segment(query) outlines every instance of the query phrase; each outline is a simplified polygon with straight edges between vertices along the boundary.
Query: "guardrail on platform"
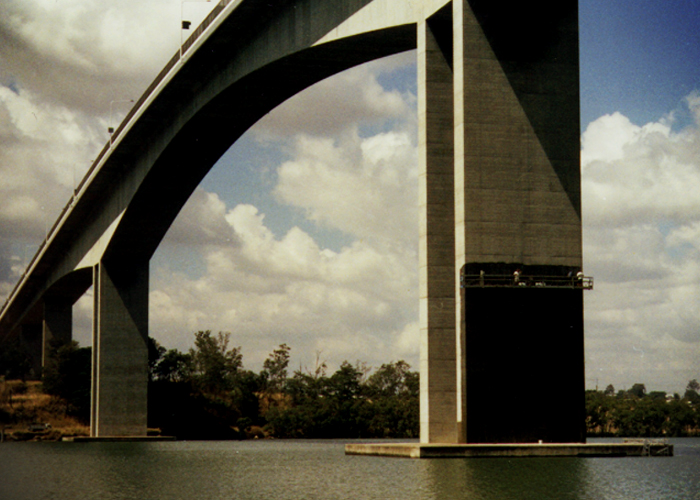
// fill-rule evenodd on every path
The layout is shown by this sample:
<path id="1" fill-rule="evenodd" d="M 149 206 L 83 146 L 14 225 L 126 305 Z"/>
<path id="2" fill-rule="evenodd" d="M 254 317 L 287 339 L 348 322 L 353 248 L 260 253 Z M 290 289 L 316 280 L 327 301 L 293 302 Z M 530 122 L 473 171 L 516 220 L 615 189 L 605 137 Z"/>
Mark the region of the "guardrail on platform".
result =
<path id="1" fill-rule="evenodd" d="M 460 279 L 460 284 L 462 288 L 514 287 L 560 288 L 577 288 L 587 290 L 593 289 L 593 277 L 573 277 L 557 276 L 533 275 L 520 275 L 517 277 L 513 275 L 497 275 L 481 274 L 479 275 L 462 275 Z"/>

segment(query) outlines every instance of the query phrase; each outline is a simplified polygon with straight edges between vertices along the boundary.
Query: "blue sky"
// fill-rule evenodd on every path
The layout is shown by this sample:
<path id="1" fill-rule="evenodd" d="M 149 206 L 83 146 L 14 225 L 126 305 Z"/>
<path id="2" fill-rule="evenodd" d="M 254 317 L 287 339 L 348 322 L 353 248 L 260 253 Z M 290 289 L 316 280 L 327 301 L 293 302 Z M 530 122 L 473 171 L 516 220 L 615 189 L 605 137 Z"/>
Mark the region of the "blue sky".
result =
<path id="1" fill-rule="evenodd" d="M 700 79 L 700 32 L 700 7 L 695 0 L 664 1 L 660 0 L 581 0 L 579 5 L 581 84 L 581 106 L 582 128 L 602 115 L 618 111 L 640 125 L 657 120 L 671 111 L 682 107 L 681 100 L 692 91 L 697 89 Z"/>
<path id="2" fill-rule="evenodd" d="M 234 344 L 242 346 L 245 365 L 254 368 L 282 341 L 291 345 L 294 367 L 313 367 L 317 355 L 335 367 L 344 359 L 365 361 L 372 366 L 401 358 L 418 367 L 416 121 L 415 116 L 416 74 L 414 56 L 412 52 L 343 73 L 298 95 L 264 118 L 226 153 L 183 210 L 152 261 L 151 332 L 164 346 L 187 350 L 197 329 L 231 330 Z M 585 297 L 587 382 L 624 388 L 641 381 L 649 389 L 682 392 L 690 378 L 700 379 L 700 162 L 700 64 L 700 12 L 697 1 L 580 1 L 582 176 L 584 212 L 584 259 L 587 273 L 595 275 L 596 289 Z M 0 267 L 0 298 L 5 297 L 70 194 L 73 184 L 106 140 L 110 100 L 137 98 L 177 48 L 181 5 L 179 0 L 82 1 L 8 0 L 0 4 L 0 33 L 8 43 L 0 45 Z M 76 338 L 89 344 L 91 307 L 88 296 L 74 307 Z M 212 4 L 188 2 L 186 13 L 195 24 Z"/>

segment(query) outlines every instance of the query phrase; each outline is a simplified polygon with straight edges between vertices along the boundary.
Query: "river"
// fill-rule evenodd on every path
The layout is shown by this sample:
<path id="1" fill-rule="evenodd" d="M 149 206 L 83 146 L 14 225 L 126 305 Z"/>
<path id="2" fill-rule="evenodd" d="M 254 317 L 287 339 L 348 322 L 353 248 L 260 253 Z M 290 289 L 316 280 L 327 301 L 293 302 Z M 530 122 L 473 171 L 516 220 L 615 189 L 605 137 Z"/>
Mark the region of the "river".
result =
<path id="1" fill-rule="evenodd" d="M 675 447 L 675 457 L 606 458 L 443 459 L 423 460 L 344 455 L 344 441 L 153 442 L 149 443 L 0 443 L 0 500 L 188 500 L 307 499 L 496 500 L 607 500 L 700 500 L 700 438 L 671 439 Z"/>

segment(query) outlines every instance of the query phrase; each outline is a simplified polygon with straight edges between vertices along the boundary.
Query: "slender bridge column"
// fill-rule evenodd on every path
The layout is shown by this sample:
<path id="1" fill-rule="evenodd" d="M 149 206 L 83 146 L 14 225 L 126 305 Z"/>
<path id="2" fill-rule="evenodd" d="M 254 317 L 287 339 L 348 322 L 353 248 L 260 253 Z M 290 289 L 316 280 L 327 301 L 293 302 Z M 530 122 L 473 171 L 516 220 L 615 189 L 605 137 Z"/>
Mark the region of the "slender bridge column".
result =
<path id="1" fill-rule="evenodd" d="M 443 10 L 418 25 L 418 105 L 420 170 L 419 174 L 420 210 L 420 336 L 421 340 L 420 359 L 420 437 L 422 443 L 456 443 L 458 438 L 456 419 L 457 390 L 456 385 L 455 302 L 454 220 L 453 183 L 454 158 L 453 143 L 453 76 L 451 68 L 451 12 Z"/>
<path id="2" fill-rule="evenodd" d="M 91 424 L 91 437 L 116 436 L 145 436 L 147 429 L 147 409 L 148 355 L 147 347 L 148 329 L 148 303 L 149 269 L 148 263 L 137 265 L 118 265 L 102 262 L 94 268 L 94 299 L 92 401 Z"/>

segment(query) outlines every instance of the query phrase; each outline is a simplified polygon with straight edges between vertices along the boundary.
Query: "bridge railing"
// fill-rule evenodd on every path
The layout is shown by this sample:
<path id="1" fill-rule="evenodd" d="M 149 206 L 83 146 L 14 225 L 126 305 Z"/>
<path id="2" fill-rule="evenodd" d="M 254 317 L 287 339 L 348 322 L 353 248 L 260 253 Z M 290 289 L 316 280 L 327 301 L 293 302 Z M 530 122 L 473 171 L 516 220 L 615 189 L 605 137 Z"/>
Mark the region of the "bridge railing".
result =
<path id="1" fill-rule="evenodd" d="M 460 278 L 460 284 L 461 288 L 480 288 L 503 287 L 526 287 L 549 288 L 578 288 L 588 290 L 593 289 L 593 278 L 584 276 L 580 277 L 574 276 L 570 277 L 560 276 L 530 275 L 521 275 L 517 278 L 513 275 L 493 275 L 485 274 L 483 275 L 462 275 Z"/>
<path id="2" fill-rule="evenodd" d="M 27 275 L 62 222 L 77 198 L 104 158 L 112 148 L 114 142 L 126 128 L 132 119 L 139 111 L 175 66 L 181 61 L 183 56 L 195 43 L 222 11 L 232 2 L 237 0 L 220 0 L 210 13 L 186 40 L 158 74 L 141 96 L 131 108 L 119 125 L 111 135 L 109 140 L 99 153 L 73 192 L 69 200 L 62 210 L 54 223 L 47 232 L 45 238 L 39 246 L 35 254 L 25 268 L 22 274 L 0 309 L 1 318 L 10 301 L 16 294 Z"/>

